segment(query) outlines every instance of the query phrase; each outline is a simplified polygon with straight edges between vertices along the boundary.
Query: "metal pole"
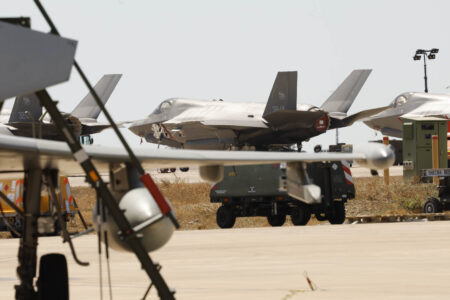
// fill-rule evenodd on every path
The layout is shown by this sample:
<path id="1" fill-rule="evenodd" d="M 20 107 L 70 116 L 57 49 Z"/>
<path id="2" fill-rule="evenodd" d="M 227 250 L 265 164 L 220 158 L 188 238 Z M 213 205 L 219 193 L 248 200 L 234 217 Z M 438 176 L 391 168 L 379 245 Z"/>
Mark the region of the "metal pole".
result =
<path id="1" fill-rule="evenodd" d="M 389 168 L 385 169 L 384 170 L 384 183 L 385 185 L 389 185 L 390 177 Z M 388 136 L 384 136 L 383 139 L 383 144 L 385 145 L 389 145 L 389 140 Z"/>
<path id="2" fill-rule="evenodd" d="M 433 169 L 438 169 L 439 167 L 439 143 L 438 136 L 436 135 L 432 135 L 432 165 Z M 439 185 L 439 177 L 437 176 L 433 176 L 433 184 Z"/>
<path id="3" fill-rule="evenodd" d="M 424 73 L 425 89 L 425 93 L 428 93 L 427 75 L 427 71 L 426 58 L 427 57 L 426 54 L 423 54 L 424 60 Z"/>

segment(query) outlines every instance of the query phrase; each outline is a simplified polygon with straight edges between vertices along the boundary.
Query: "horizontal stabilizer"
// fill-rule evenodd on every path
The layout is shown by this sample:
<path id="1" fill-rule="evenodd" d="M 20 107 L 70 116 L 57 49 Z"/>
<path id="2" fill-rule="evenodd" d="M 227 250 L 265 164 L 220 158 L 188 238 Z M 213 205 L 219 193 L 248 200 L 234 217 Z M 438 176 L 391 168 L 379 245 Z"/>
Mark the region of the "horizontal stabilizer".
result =
<path id="1" fill-rule="evenodd" d="M 48 34 L 35 31 L 20 26 L 9 24 L 4 22 L 0 22 L 0 39 L 1 43 L 0 50 L 0 101 L 13 97 L 21 95 L 29 94 L 55 84 L 63 82 L 69 79 L 70 73 L 72 68 L 77 42 L 73 40 L 66 39 L 52 34 Z"/>
<path id="2" fill-rule="evenodd" d="M 278 130 L 288 130 L 302 128 L 307 128 L 312 127 L 315 123 L 315 121 L 324 116 L 327 112 L 319 111 L 302 111 L 280 110 L 263 117 L 268 122 L 270 127 L 275 128 Z"/>
<path id="3" fill-rule="evenodd" d="M 89 92 L 75 108 L 70 114 L 78 118 L 86 118 L 97 119 L 100 113 L 101 109 L 97 104 L 92 94 Z M 105 105 L 112 93 L 120 79 L 122 75 L 120 74 L 110 74 L 108 75 L 104 75 L 94 87 L 94 89 L 98 95 L 104 105 Z"/>
<path id="4" fill-rule="evenodd" d="M 321 107 L 324 110 L 328 112 L 340 112 L 345 113 L 347 112 L 366 81 L 372 70 L 366 69 L 368 70 L 353 70 L 350 74 L 332 94 L 323 104 Z"/>
<path id="5" fill-rule="evenodd" d="M 362 111 L 344 118 L 335 117 L 331 114 L 331 120 L 330 129 L 332 129 L 350 126 L 351 125 L 355 122 L 379 113 L 389 108 L 390 108 L 390 106 L 387 106 L 383 107 L 371 109 L 370 109 Z"/>
<path id="6" fill-rule="evenodd" d="M 264 112 L 263 117 L 279 110 L 296 110 L 297 102 L 297 71 L 291 71 L 287 72 L 278 72 L 278 73 L 273 86 Z"/>

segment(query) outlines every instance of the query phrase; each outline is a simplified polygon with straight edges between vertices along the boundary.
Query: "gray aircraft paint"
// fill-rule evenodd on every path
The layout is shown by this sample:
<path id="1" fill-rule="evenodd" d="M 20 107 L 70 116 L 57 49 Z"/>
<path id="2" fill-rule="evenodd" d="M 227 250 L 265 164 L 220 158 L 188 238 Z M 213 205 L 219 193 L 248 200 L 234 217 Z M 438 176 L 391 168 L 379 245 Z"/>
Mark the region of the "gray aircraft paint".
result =
<path id="1" fill-rule="evenodd" d="M 33 136 L 33 128 L 32 123 L 35 122 L 35 132 L 37 138 L 40 130 L 43 138 L 61 140 L 63 139 L 58 130 L 52 122 L 47 114 L 40 124 L 39 120 L 42 114 L 42 110 L 39 99 L 33 94 L 28 95 L 16 97 L 14 104 L 7 123 L 3 124 L 0 130 L 3 134 L 10 134 L 29 137 Z M 100 110 L 95 102 L 91 93 L 89 92 L 70 114 L 62 113 L 70 122 L 73 130 L 76 135 L 88 135 L 100 132 L 105 129 L 111 126 L 107 123 L 98 123 L 97 120 Z M 109 98 L 121 77 L 121 74 L 109 74 L 103 76 L 93 88 L 98 94 L 103 104 L 106 104 Z"/>
<path id="2" fill-rule="evenodd" d="M 49 34 L 34 31 L 20 26 L 8 24 L 4 22 L 0 22 L 0 40 L 8 42 L 2 42 L 0 49 L 0 82 L 2 83 L 0 87 L 0 101 L 4 100 L 8 98 L 31 93 L 49 86 L 68 80 L 72 67 L 77 43 L 76 41 Z"/>
<path id="3" fill-rule="evenodd" d="M 229 102 L 218 100 L 197 100 L 182 98 L 172 98 L 164 101 L 146 118 L 132 123 L 129 128 L 134 133 L 150 142 L 175 147 L 193 149 L 229 149 L 235 147 L 255 146 L 261 148 L 299 143 L 330 129 L 348 126 L 361 118 L 382 111 L 385 107 L 366 111 L 350 116 L 346 114 L 370 73 L 370 70 L 354 70 L 323 105 L 327 110 L 309 104 L 297 104 L 297 72 L 279 72 L 277 76 L 266 104 L 259 102 Z M 323 127 L 318 131 L 318 125 Z"/>
<path id="4" fill-rule="evenodd" d="M 450 95 L 446 94 L 416 93 L 411 92 L 404 93 L 396 97 L 386 110 L 362 120 L 369 127 L 382 132 L 382 134 L 394 137 L 402 138 L 403 124 L 400 117 L 408 118 L 413 117 L 433 117 L 450 118 Z"/>

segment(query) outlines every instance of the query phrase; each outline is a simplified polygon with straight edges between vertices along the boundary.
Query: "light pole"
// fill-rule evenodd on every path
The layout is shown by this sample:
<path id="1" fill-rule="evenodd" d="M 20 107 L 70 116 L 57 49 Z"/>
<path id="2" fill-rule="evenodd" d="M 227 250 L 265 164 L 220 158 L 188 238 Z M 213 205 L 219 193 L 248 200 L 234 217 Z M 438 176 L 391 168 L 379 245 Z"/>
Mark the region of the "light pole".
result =
<path id="1" fill-rule="evenodd" d="M 427 73 L 427 67 L 426 62 L 427 56 L 429 60 L 434 59 L 435 59 L 435 54 L 439 52 L 439 49 L 435 48 L 434 48 L 430 50 L 418 49 L 413 57 L 414 61 L 422 59 L 421 58 L 421 56 L 423 56 L 424 62 L 424 71 L 425 89 L 425 93 L 428 93 Z"/>

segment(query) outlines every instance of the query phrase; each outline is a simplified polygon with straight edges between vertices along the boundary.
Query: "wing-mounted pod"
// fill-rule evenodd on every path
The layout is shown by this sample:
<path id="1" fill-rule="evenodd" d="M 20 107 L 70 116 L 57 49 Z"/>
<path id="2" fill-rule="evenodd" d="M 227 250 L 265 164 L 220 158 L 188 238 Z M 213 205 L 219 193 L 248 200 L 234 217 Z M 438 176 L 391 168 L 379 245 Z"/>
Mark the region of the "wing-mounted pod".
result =
<path id="1" fill-rule="evenodd" d="M 287 163 L 286 174 L 286 185 L 285 187 L 288 194 L 292 197 L 308 204 L 317 204 L 321 203 L 321 190 L 319 186 L 313 184 L 306 171 L 306 164 L 302 162 L 294 162 L 290 163 Z"/>
<path id="2" fill-rule="evenodd" d="M 199 174 L 202 179 L 209 182 L 219 182 L 223 180 L 224 176 L 224 166 L 222 165 L 212 165 L 210 166 L 200 166 L 199 169 Z"/>
<path id="3" fill-rule="evenodd" d="M 139 173 L 130 163 L 125 164 L 111 164 L 110 170 L 111 187 L 115 195 L 119 200 L 119 206 L 124 212 L 126 218 L 132 227 L 135 234 L 139 236 L 146 251 L 149 252 L 159 249 L 167 243 L 173 234 L 175 227 L 170 218 L 164 215 L 150 192 L 143 184 L 139 178 Z M 109 244 L 113 249 L 121 251 L 132 251 L 128 244 L 120 237 L 119 229 L 115 222 L 108 216 L 104 225 L 107 231 Z M 97 216 L 97 209 L 95 206 L 93 216 Z M 170 203 L 166 198 L 166 202 L 171 206 Z"/>

